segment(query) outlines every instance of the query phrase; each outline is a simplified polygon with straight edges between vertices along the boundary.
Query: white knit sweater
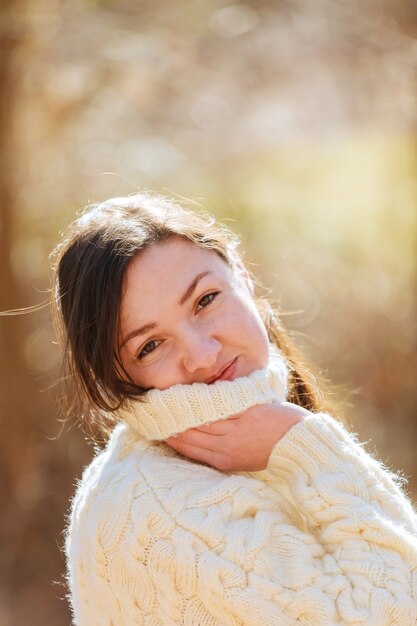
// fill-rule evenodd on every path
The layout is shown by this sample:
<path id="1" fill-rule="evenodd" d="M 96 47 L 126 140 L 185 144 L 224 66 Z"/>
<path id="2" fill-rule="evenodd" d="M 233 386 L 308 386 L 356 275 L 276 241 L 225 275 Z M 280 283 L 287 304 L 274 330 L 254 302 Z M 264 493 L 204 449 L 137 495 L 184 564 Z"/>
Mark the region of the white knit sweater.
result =
<path id="1" fill-rule="evenodd" d="M 177 385 L 166 390 L 149 392 L 145 401 L 133 401 L 112 433 L 107 445 L 84 471 L 73 501 L 66 531 L 67 581 L 75 626 L 168 626 L 177 624 L 189 626 L 276 625 L 330 626 L 335 624 L 377 626 L 415 626 L 417 622 L 417 516 L 393 475 L 369 454 L 342 425 L 326 414 L 311 414 L 287 432 L 272 450 L 267 470 L 250 474 L 221 472 L 182 457 L 161 440 L 176 432 L 235 414 L 248 407 L 286 398 L 288 370 L 284 358 L 276 352 L 267 368 L 230 382 L 221 380 L 213 384 Z"/>

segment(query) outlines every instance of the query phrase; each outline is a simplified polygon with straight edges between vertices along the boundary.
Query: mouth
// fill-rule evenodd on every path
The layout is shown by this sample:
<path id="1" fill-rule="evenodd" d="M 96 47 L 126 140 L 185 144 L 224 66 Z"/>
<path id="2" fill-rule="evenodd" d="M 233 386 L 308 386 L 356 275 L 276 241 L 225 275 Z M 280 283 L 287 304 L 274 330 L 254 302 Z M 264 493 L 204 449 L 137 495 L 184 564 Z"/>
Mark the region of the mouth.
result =
<path id="1" fill-rule="evenodd" d="M 206 384 L 211 384 L 219 380 L 232 380 L 236 372 L 237 366 L 237 357 L 230 362 L 213 377 L 206 380 Z"/>

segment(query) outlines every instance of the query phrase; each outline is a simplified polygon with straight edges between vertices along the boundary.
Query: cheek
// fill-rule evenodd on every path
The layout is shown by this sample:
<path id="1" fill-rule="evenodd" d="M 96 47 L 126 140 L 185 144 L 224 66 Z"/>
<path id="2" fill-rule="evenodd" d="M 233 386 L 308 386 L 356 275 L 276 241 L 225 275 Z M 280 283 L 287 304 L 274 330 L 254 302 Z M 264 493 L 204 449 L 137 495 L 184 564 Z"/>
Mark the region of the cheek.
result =
<path id="1" fill-rule="evenodd" d="M 249 341 L 252 343 L 260 343 L 263 347 L 268 346 L 269 342 L 267 332 L 265 326 L 253 300 L 246 292 L 242 293 L 238 290 L 232 297 L 228 306 L 222 319 L 225 327 L 229 328 L 232 333 L 239 337 L 241 341 Z"/>
<path id="2" fill-rule="evenodd" d="M 130 374 L 133 380 L 138 386 L 146 388 L 157 388 L 162 390 L 167 388 L 182 381 L 175 361 L 169 357 L 162 360 L 159 360 L 148 367 L 138 369 L 133 366 L 131 367 Z"/>

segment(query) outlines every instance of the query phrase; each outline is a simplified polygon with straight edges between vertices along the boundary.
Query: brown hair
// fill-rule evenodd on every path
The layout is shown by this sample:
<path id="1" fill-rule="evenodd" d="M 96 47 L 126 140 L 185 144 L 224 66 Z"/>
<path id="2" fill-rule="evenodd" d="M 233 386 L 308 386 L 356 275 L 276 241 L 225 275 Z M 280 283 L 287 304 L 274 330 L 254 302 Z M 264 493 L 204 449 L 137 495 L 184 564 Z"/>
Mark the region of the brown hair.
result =
<path id="1" fill-rule="evenodd" d="M 103 436 L 107 436 L 116 420 L 115 413 L 127 397 L 140 397 L 145 391 L 134 384 L 123 367 L 120 357 L 114 347 L 117 343 L 119 306 L 123 279 L 128 265 L 134 256 L 152 244 L 176 236 L 184 237 L 197 245 L 213 250 L 227 263 L 232 266 L 239 262 L 235 251 L 240 241 L 226 226 L 215 221 L 213 217 L 201 211 L 189 210 L 168 198 L 148 192 L 142 192 L 131 196 L 113 199 L 89 206 L 69 228 L 51 256 L 54 261 L 53 294 L 56 327 L 63 353 L 64 378 L 67 383 L 67 399 L 76 398 L 69 406 L 76 409 L 81 419 Z M 255 298 L 271 342 L 275 343 L 287 357 L 290 372 L 288 400 L 313 411 L 330 411 L 335 415 L 335 408 L 319 387 L 310 367 L 283 326 L 277 311 L 266 298 Z M 319 386 L 326 387 L 327 383 L 323 378 Z"/>

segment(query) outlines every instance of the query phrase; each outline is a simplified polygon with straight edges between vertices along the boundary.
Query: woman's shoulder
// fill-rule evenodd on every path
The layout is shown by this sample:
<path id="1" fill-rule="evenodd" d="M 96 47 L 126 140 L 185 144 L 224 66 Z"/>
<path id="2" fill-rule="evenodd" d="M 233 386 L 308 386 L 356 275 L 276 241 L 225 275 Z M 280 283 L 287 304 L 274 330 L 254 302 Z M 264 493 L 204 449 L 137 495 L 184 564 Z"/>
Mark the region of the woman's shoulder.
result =
<path id="1" fill-rule="evenodd" d="M 201 513 L 216 509 L 220 518 L 240 517 L 254 514 L 260 510 L 283 510 L 282 503 L 267 485 L 253 477 L 225 473 L 182 457 L 173 451 L 167 444 L 148 441 L 136 436 L 127 425 L 119 424 L 114 430 L 106 446 L 85 469 L 77 486 L 68 520 L 68 535 L 74 536 L 89 534 L 90 539 L 106 529 L 106 535 L 120 532 L 120 528 L 128 529 L 134 523 L 146 525 L 150 519 L 165 519 L 166 523 L 175 525 L 197 515 L 197 510 Z"/>
<path id="2" fill-rule="evenodd" d="M 206 476 L 212 478 L 220 472 L 179 457 L 166 443 L 146 440 L 124 423 L 120 423 L 114 428 L 105 447 L 101 450 L 97 450 L 93 459 L 84 469 L 76 484 L 75 492 L 71 502 L 68 520 L 68 527 L 72 533 L 76 527 L 92 529 L 101 523 L 100 519 L 105 519 L 106 523 L 123 524 L 123 518 L 138 500 L 147 502 L 143 510 L 149 510 L 150 506 L 156 506 L 177 486 L 186 484 L 189 492 Z"/>
<path id="3" fill-rule="evenodd" d="M 95 455 L 89 464 L 83 469 L 81 478 L 77 480 L 75 493 L 72 500 L 72 509 L 81 509 L 90 514 L 100 510 L 100 502 L 106 502 L 106 511 L 116 507 L 116 500 L 134 494 L 137 489 L 146 482 L 146 468 L 159 460 L 159 465 L 164 466 L 169 460 L 169 450 L 163 452 L 160 446 L 153 444 L 139 436 L 124 423 L 119 423 L 112 432 L 104 448 L 100 450 L 96 449 Z M 152 482 L 156 482 L 159 476 L 155 474 L 150 477 Z"/>
<path id="4" fill-rule="evenodd" d="M 156 467 L 153 461 L 161 457 L 161 451 L 157 447 L 135 435 L 125 424 L 118 424 L 113 431 L 104 449 L 97 451 L 89 465 L 84 468 L 81 478 L 77 482 L 75 492 L 70 503 L 65 528 L 65 549 L 70 569 L 81 560 L 85 567 L 90 555 L 105 554 L 117 546 L 121 548 L 129 540 L 129 536 L 141 534 L 141 526 L 146 527 L 146 519 L 155 514 L 157 508 L 161 519 L 161 507 L 157 505 L 160 494 L 159 481 L 162 477 L 160 471 L 169 461 L 169 456 Z"/>
<path id="5" fill-rule="evenodd" d="M 146 483 L 150 488 L 159 487 L 165 483 L 178 483 L 178 480 L 191 479 L 199 480 L 201 474 L 212 477 L 221 475 L 218 471 L 181 456 L 165 443 L 145 439 L 124 423 L 119 423 L 113 430 L 105 447 L 100 450 L 96 450 L 96 454 L 89 464 L 83 470 L 81 478 L 77 482 L 76 496 L 81 491 L 90 493 L 92 497 L 114 489 L 121 491 L 123 487 L 131 489 L 135 483 Z"/>

